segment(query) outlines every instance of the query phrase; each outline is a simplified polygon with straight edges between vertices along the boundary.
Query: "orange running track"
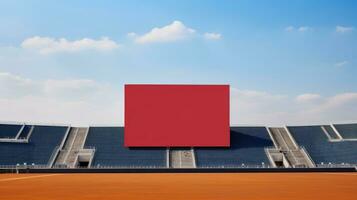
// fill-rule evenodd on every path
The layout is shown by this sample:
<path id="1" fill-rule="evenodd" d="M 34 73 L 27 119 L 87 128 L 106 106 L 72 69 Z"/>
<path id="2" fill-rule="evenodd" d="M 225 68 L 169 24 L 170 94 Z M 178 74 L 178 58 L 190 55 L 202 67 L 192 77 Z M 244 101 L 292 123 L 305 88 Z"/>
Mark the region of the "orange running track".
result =
<path id="1" fill-rule="evenodd" d="M 220 200 L 229 199 L 240 199 L 244 200 L 253 199 L 262 200 L 297 199 L 301 200 L 316 199 L 330 200 L 357 199 L 357 173 L 231 173 L 209 174 L 123 174 L 116 174 L 0 174 L 0 199 L 6 200 L 17 199 L 24 199 L 29 200 L 36 199 L 40 200 L 49 199 L 74 199 L 119 200 L 142 199 L 165 200 L 188 199 L 205 199 L 203 200 L 216 199 Z"/>

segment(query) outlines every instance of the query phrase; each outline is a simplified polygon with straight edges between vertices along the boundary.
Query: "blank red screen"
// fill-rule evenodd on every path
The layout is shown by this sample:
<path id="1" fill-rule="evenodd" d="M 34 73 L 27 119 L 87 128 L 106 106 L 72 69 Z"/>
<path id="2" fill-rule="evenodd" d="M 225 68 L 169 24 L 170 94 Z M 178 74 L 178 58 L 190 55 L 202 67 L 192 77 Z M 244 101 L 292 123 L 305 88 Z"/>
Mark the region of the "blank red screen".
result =
<path id="1" fill-rule="evenodd" d="M 125 86 L 125 146 L 130 147 L 195 147 L 199 146 L 204 147 L 227 147 L 230 145 L 229 122 L 229 85 L 144 85 L 130 84 Z"/>

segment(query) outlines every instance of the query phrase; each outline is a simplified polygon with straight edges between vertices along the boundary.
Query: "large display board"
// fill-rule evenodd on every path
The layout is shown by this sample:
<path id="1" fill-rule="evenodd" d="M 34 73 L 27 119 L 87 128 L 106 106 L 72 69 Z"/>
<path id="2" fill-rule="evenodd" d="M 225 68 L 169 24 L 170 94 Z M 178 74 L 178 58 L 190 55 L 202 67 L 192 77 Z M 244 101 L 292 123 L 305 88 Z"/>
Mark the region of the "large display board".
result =
<path id="1" fill-rule="evenodd" d="M 229 120 L 229 85 L 157 85 L 127 84 L 125 88 L 125 146 L 130 147 L 227 147 L 230 145 Z"/>

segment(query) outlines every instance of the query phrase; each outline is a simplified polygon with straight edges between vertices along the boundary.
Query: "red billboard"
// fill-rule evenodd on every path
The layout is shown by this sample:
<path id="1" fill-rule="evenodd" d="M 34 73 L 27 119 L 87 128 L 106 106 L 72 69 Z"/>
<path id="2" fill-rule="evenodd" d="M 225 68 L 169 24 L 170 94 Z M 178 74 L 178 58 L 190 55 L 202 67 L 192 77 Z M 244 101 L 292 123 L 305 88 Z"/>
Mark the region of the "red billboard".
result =
<path id="1" fill-rule="evenodd" d="M 126 147 L 227 147 L 230 145 L 229 112 L 229 85 L 167 85 L 129 84 L 125 86 L 125 122 L 124 143 Z"/>

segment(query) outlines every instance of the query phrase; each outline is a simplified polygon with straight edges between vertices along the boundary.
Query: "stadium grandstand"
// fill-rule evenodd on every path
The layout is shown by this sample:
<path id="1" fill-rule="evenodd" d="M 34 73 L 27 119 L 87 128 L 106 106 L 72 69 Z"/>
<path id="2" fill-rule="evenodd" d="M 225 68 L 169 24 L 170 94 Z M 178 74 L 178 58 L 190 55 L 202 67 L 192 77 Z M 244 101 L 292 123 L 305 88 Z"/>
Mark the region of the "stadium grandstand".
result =
<path id="1" fill-rule="evenodd" d="M 124 143 L 124 127 L 106 127 L 102 126 L 78 127 L 73 127 L 69 125 L 55 125 L 16 123 L 0 123 L 0 164 L 2 169 L 29 168 L 74 169 L 83 168 L 106 169 L 104 168 L 163 169 L 170 168 L 195 169 L 251 168 L 326 168 L 331 167 L 338 168 L 357 167 L 357 124 L 340 124 L 275 127 L 255 126 L 238 126 L 230 127 L 230 147 L 174 147 L 170 148 L 126 147 Z"/>

